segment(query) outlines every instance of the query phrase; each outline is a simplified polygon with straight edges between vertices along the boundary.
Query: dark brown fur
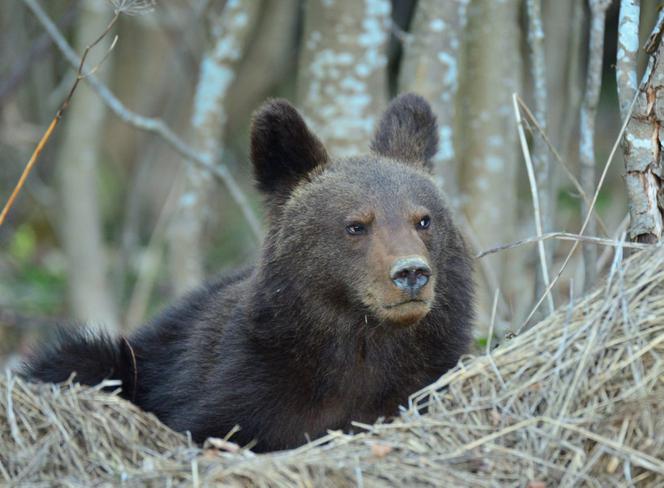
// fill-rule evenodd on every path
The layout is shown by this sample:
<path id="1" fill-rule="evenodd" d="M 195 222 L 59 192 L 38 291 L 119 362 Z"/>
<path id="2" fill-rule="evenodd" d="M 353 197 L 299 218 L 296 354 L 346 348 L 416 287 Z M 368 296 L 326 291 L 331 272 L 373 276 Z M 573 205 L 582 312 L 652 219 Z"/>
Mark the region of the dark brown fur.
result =
<path id="1" fill-rule="evenodd" d="M 381 416 L 393 416 L 411 393 L 433 381 L 454 365 L 469 344 L 472 313 L 471 261 L 461 237 L 429 172 L 437 141 L 435 120 L 427 103 L 419 97 L 405 94 L 392 102 L 378 128 L 369 156 L 332 160 L 293 107 L 281 100 L 270 101 L 254 116 L 251 151 L 256 179 L 268 205 L 269 227 L 260 258 L 254 267 L 243 269 L 202 287 L 131 336 L 127 340 L 67 333 L 57 345 L 43 350 L 31 360 L 26 373 L 42 381 L 64 381 L 74 370 L 80 382 L 93 385 L 106 377 L 122 379 L 124 395 L 178 431 L 189 430 L 198 442 L 209 436 L 225 436 L 236 423 L 242 428 L 232 439 L 243 444 L 256 439 L 258 451 L 294 447 L 331 429 L 349 429 L 351 421 L 372 422 Z M 416 291 L 397 287 L 391 270 L 402 258 L 414 256 L 430 268 L 426 284 Z"/>

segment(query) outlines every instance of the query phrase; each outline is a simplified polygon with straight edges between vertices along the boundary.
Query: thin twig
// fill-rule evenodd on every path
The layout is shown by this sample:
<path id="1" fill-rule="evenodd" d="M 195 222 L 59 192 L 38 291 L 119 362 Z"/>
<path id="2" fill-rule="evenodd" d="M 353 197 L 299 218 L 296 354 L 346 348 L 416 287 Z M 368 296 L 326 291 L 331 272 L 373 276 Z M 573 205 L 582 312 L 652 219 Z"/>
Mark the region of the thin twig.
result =
<path id="1" fill-rule="evenodd" d="M 87 57 L 90 51 L 108 34 L 119 17 L 119 13 L 116 12 L 107 26 L 97 39 L 86 47 L 80 60 L 78 66 L 75 80 L 67 96 L 49 125 L 33 152 L 8 200 L 0 213 L 0 226 L 3 224 L 9 211 L 12 207 L 21 190 L 44 148 L 63 116 L 68 107 L 80 81 L 92 75 L 106 59 L 114 47 L 117 40 L 117 36 L 100 62 L 92 68 L 89 74 L 83 74 L 83 68 Z"/>
<path id="2" fill-rule="evenodd" d="M 240 208 L 255 237 L 260 240 L 262 236 L 261 225 L 252 208 L 248 199 L 235 179 L 226 166 L 222 164 L 215 165 L 214 162 L 202 156 L 192 147 L 185 142 L 161 119 L 142 116 L 126 108 L 104 83 L 94 76 L 90 76 L 85 79 L 110 110 L 124 122 L 142 130 L 157 134 L 174 149 L 189 160 L 207 170 L 225 185 L 233 199 Z M 79 64 L 78 56 L 68 43 L 62 34 L 36 0 L 23 0 L 53 40 L 68 62 L 74 67 Z"/>
<path id="3" fill-rule="evenodd" d="M 578 234 L 563 232 L 552 232 L 541 235 L 529 237 L 510 243 L 488 249 L 476 255 L 476 259 L 480 259 L 488 255 L 503 251 L 520 247 L 524 245 L 553 239 L 565 241 L 575 241 L 612 247 L 622 247 L 636 249 L 651 249 L 657 246 L 653 244 L 630 242 L 623 242 L 618 239 L 612 239 L 588 236 Z"/>
<path id="4" fill-rule="evenodd" d="M 613 235 L 613 240 L 618 240 L 623 234 L 626 230 L 630 220 L 630 216 L 628 212 L 623 219 L 618 225 Z M 597 266 L 599 270 L 603 270 L 608 261 L 613 250 L 607 247 L 598 258 Z"/>
<path id="5" fill-rule="evenodd" d="M 528 145 L 526 139 L 522 119 L 517 100 L 517 95 L 515 92 L 512 97 L 519 137 L 529 180 L 532 199 L 536 230 L 538 236 L 543 235 L 542 221 L 538 189 L 538 185 L 536 179 Z M 538 244 L 539 256 L 543 285 L 550 292 L 547 292 L 547 301 L 549 308 L 549 313 L 553 313 L 555 306 L 549 287 L 550 282 L 546 256 L 543 240 L 539 239 Z"/>

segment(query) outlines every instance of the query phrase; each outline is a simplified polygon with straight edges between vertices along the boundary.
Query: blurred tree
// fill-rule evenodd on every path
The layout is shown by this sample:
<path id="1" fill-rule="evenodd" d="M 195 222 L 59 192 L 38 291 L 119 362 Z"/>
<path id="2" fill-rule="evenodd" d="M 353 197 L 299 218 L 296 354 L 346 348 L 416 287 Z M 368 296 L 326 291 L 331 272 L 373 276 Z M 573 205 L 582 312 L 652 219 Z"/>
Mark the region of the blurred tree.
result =
<path id="1" fill-rule="evenodd" d="M 110 328 L 118 328 L 118 316 L 108 278 L 108 266 L 102 231 L 102 217 L 99 206 L 98 193 L 100 154 L 100 146 L 104 139 L 104 121 L 106 110 L 102 100 L 87 86 L 82 84 L 73 99 L 65 120 L 62 138 L 57 157 L 58 189 L 61 201 L 61 230 L 60 234 L 68 265 L 69 297 L 72 315 L 82 321 L 101 324 Z M 91 0 L 84 3 L 76 26 L 76 48 L 79 53 L 103 32 L 110 19 L 108 6 L 101 0 Z M 111 36 L 106 36 L 91 56 L 86 66 L 91 69 L 110 48 Z M 97 74 L 101 79 L 106 78 L 113 62 L 110 56 Z"/>
<path id="2" fill-rule="evenodd" d="M 199 76 L 193 104 L 192 125 L 193 145 L 198 148 L 203 157 L 212 162 L 218 162 L 221 148 L 221 136 L 228 116 L 225 109 L 225 100 L 230 86 L 236 75 L 237 66 L 245 51 L 257 19 L 261 3 L 254 0 L 229 0 L 223 9 L 215 14 L 212 21 L 210 45 L 204 55 L 199 68 Z M 188 163 L 185 169 L 186 179 L 169 237 L 171 279 L 175 292 L 179 295 L 196 286 L 203 280 L 203 229 L 208 216 L 210 192 L 214 186 L 211 175 Z"/>
<path id="3" fill-rule="evenodd" d="M 399 75 L 399 90 L 416 92 L 429 100 L 438 119 L 440 144 L 438 152 L 434 159 L 435 171 L 452 202 L 458 207 L 460 188 L 457 174 L 459 162 L 456 136 L 458 123 L 456 105 L 460 71 L 459 66 L 459 57 L 466 25 L 468 0 L 459 0 L 452 4 L 454 8 L 450 8 L 450 3 L 444 0 L 420 0 L 417 4 L 415 15 L 405 47 Z"/>
<path id="4" fill-rule="evenodd" d="M 517 165 L 519 158 L 516 141 L 515 119 L 512 107 L 512 94 L 519 91 L 521 83 L 520 31 L 518 22 L 520 1 L 508 0 L 499 3 L 489 0 L 478 0 L 469 4 L 464 74 L 461 89 L 464 99 L 463 112 L 463 150 L 460 154 L 463 201 L 463 209 L 469 222 L 474 241 L 482 250 L 513 239 L 517 221 Z M 506 254 L 487 257 L 492 271 L 498 279 L 502 292 L 515 301 L 522 300 L 524 293 L 515 277 L 524 275 L 518 271 L 521 265 L 518 261 L 508 262 Z M 483 288 L 478 299 L 482 316 L 489 317 L 494 290 Z"/>
<path id="5" fill-rule="evenodd" d="M 304 31 L 297 80 L 300 105 L 308 122 L 335 156 L 357 155 L 366 152 L 377 121 L 377 116 L 387 102 L 386 49 L 391 19 L 391 6 L 389 0 L 338 0 L 333 2 L 326 0 L 310 0 L 305 3 Z"/>
<path id="6" fill-rule="evenodd" d="M 297 65 L 297 30 L 299 5 L 297 0 L 282 0 L 278 2 L 266 1 L 260 9 L 260 17 L 251 40 L 242 59 L 235 78 L 229 90 L 226 102 L 226 110 L 229 115 L 227 135 L 237 133 L 239 129 L 245 130 L 252 113 L 268 96 L 272 95 L 279 84 L 291 79 Z"/>

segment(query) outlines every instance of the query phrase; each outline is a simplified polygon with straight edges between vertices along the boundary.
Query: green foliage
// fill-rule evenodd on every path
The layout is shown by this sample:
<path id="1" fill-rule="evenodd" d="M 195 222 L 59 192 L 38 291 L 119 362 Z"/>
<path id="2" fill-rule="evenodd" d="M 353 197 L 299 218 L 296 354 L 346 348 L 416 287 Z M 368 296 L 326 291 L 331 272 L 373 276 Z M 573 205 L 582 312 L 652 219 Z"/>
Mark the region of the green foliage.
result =
<path id="1" fill-rule="evenodd" d="M 0 304 L 11 304 L 12 310 L 26 313 L 49 314 L 61 314 L 63 310 L 66 281 L 65 270 L 59 255 L 52 251 L 45 253 L 39 245 L 39 238 L 33 226 L 26 224 L 21 224 L 14 232 L 8 246 L 7 261 L 8 272 L 4 274 L 0 280 L 0 293 L 2 297 Z"/>
<path id="2" fill-rule="evenodd" d="M 34 255 L 36 250 L 37 244 L 35 232 L 31 226 L 27 224 L 22 224 L 16 230 L 10 243 L 9 250 L 10 256 L 20 264 L 26 264 Z"/>

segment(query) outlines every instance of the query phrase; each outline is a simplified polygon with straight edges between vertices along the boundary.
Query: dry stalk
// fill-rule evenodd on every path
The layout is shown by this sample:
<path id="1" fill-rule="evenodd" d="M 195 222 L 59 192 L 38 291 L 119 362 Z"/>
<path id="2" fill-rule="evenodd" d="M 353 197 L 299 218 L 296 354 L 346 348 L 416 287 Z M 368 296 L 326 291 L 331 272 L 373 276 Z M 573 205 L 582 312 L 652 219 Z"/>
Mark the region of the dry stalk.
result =
<path id="1" fill-rule="evenodd" d="M 610 247 L 622 247 L 632 249 L 651 249 L 659 246 L 645 243 L 629 242 L 624 242 L 618 238 L 612 239 L 595 237 L 563 232 L 553 232 L 530 237 L 488 249 L 476 255 L 476 259 L 480 259 L 490 254 L 520 247 L 524 245 L 554 239 L 556 240 L 580 242 Z"/>
<path id="2" fill-rule="evenodd" d="M 528 145 L 526 139 L 522 119 L 517 100 L 517 94 L 513 93 L 512 99 L 517 124 L 517 128 L 529 180 L 533 206 L 537 236 L 543 235 L 542 214 L 540 208 L 540 199 L 537 178 L 534 170 Z M 549 288 L 550 281 L 546 253 L 543 239 L 537 240 L 540 264 L 543 284 L 546 290 L 547 303 L 549 308 L 549 313 L 552 313 L 555 307 L 552 295 Z"/>

